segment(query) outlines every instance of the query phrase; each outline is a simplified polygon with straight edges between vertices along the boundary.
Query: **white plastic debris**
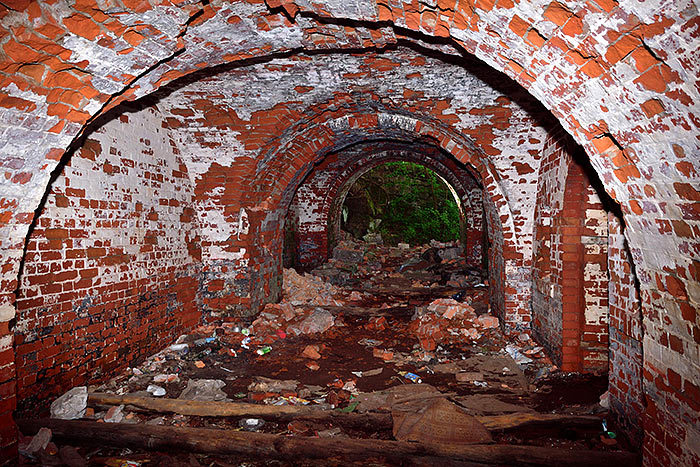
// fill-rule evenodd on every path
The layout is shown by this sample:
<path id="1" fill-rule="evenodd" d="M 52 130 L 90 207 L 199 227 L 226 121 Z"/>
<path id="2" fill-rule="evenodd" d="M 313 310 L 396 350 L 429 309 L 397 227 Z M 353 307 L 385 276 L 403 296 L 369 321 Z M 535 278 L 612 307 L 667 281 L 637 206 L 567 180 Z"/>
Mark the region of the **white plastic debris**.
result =
<path id="1" fill-rule="evenodd" d="M 85 414 L 87 408 L 88 392 L 86 385 L 73 388 L 58 398 L 52 403 L 50 408 L 51 418 L 67 420 L 78 419 L 82 418 Z"/>
<path id="2" fill-rule="evenodd" d="M 46 449 L 52 437 L 52 432 L 49 428 L 42 427 L 32 439 L 24 451 L 31 456 L 42 450 Z"/>
<path id="3" fill-rule="evenodd" d="M 168 349 L 173 352 L 175 352 L 181 354 L 185 354 L 188 352 L 189 348 L 188 344 L 184 343 L 178 343 L 180 344 L 175 344 L 171 345 Z"/>
<path id="4" fill-rule="evenodd" d="M 159 386 L 155 385 L 149 385 L 147 388 L 147 392 L 151 394 L 152 396 L 156 397 L 160 397 L 165 395 L 167 391 L 163 388 Z"/>
<path id="5" fill-rule="evenodd" d="M 511 344 L 510 344 L 505 347 L 505 350 L 518 365 L 522 365 L 527 364 L 533 362 L 532 359 L 522 354 L 518 349 L 518 348 Z"/>
<path id="6" fill-rule="evenodd" d="M 239 421 L 239 426 L 243 429 L 247 431 L 256 431 L 263 426 L 265 422 L 261 419 L 255 418 L 246 418 Z"/>

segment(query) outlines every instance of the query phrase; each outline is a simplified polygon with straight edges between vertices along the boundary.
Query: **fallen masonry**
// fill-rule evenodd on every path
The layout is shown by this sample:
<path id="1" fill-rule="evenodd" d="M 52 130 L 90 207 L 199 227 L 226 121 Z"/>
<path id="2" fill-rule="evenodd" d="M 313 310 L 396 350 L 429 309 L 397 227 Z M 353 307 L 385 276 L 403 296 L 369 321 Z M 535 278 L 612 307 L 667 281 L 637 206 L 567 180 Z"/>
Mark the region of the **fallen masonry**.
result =
<path id="1" fill-rule="evenodd" d="M 435 463 L 507 465 L 635 465 L 639 458 L 622 437 L 617 437 L 599 398 L 604 390 L 600 377 L 563 374 L 528 335 L 503 336 L 497 318 L 489 314 L 488 291 L 480 276 L 466 269 L 463 258 L 426 252 L 435 246 L 396 249 L 363 243 L 345 244 L 353 253 L 338 256 L 364 260 L 356 264 L 334 259 L 311 274 L 285 270 L 283 301 L 268 305 L 252 320 L 223 321 L 201 326 L 121 375 L 98 387 L 76 387 L 51 403 L 51 419 L 25 418 L 18 423 L 25 436 L 22 446 L 25 466 L 56 461 L 71 454 L 73 465 L 126 462 L 136 465 L 187 461 L 191 465 L 267 465 L 268 460 L 313 459 L 314 465 L 333 465 L 342 460 L 361 465 L 425 465 Z"/>

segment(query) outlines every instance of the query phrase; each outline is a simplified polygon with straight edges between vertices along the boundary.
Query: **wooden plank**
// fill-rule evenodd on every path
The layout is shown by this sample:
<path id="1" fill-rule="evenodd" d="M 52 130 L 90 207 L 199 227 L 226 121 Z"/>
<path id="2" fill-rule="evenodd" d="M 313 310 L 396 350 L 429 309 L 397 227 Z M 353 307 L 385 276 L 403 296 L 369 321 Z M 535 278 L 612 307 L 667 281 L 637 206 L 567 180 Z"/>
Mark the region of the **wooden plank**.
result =
<path id="1" fill-rule="evenodd" d="M 565 427 L 580 427 L 585 428 L 600 427 L 601 417 L 591 416 L 570 415 L 562 414 L 549 414 L 522 412 L 517 412 L 502 415 L 482 416 L 475 417 L 490 431 L 504 430 L 529 426 L 550 426 L 555 425 Z"/>

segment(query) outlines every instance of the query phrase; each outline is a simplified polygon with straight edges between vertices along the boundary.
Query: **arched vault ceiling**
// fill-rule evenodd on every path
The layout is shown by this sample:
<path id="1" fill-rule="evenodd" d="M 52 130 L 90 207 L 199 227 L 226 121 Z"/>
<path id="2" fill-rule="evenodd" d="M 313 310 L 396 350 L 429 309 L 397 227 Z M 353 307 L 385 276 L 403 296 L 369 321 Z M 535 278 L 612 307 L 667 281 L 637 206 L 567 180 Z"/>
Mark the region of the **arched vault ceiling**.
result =
<path id="1" fill-rule="evenodd" d="M 466 67 L 404 47 L 393 50 L 355 54 L 341 52 L 308 55 L 300 54 L 224 71 L 212 76 L 203 75 L 201 79 L 165 93 L 157 104 L 169 121 L 179 129 L 176 135 L 182 155 L 195 182 L 208 171 L 212 163 L 230 167 L 239 158 L 256 159 L 266 143 L 300 125 L 312 125 L 324 111 L 348 106 L 399 113 L 438 120 L 473 141 L 478 149 L 500 175 L 499 183 L 507 198 L 520 234 L 528 236 L 532 230 L 537 177 L 541 152 L 548 133 L 542 122 L 552 125 L 548 112 L 518 86 L 482 64 L 464 61 Z"/>
<path id="2" fill-rule="evenodd" d="M 621 202 L 625 214 L 648 213 L 686 221 L 697 221 L 698 207 L 689 204 L 685 186 L 674 186 L 673 178 L 698 178 L 698 171 L 688 159 L 699 151 L 698 130 L 700 112 L 697 7 L 691 0 L 646 2 L 601 0 L 554 2 L 539 0 L 515 3 L 509 0 L 466 2 L 392 2 L 328 0 L 320 2 L 268 0 L 267 4 L 258 1 L 156 2 L 139 1 L 99 2 L 63 0 L 51 3 L 28 2 L 17 10 L 0 10 L 3 84 L 3 139 L 8 171 L 0 192 L 3 198 L 4 246 L 15 265 L 6 268 L 5 288 L 11 288 L 27 224 L 32 218 L 57 159 L 88 120 L 124 100 L 143 96 L 190 72 L 223 63 L 233 63 L 301 49 L 310 50 L 386 46 L 406 35 L 447 40 L 515 79 L 550 110 L 587 151 L 608 192 Z M 698 255 L 696 246 L 665 240 L 661 229 L 634 215 L 625 220 L 635 261 L 657 271 L 671 266 L 679 250 Z M 641 276 L 642 283 L 651 283 L 651 276 Z"/>

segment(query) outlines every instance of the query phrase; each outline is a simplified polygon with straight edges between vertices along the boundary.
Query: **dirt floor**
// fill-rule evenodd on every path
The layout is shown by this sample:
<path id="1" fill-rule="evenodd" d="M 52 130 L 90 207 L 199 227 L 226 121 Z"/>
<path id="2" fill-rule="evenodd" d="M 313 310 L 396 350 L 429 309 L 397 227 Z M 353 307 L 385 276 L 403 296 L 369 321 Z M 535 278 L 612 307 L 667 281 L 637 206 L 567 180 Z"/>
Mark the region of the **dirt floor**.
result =
<path id="1" fill-rule="evenodd" d="M 271 417 L 217 417 L 151 412 L 127 404 L 113 405 L 90 402 L 77 417 L 100 422 L 169 427 L 200 427 L 314 438 L 418 441 L 443 447 L 470 443 L 554 447 L 562 450 L 631 451 L 626 439 L 616 434 L 599 399 L 607 390 L 607 375 L 563 374 L 544 354 L 543 349 L 524 333 L 506 338 L 499 328 L 497 318 L 489 314 L 488 285 L 480 272 L 466 267 L 457 245 L 435 243 L 415 248 L 391 248 L 372 244 L 345 242 L 335 249 L 334 258 L 308 276 L 285 269 L 285 298 L 281 304 L 268 305 L 256 319 L 206 325 L 173 341 L 173 345 L 104 384 L 88 388 L 89 393 L 284 406 L 312 407 L 334 413 L 391 414 L 389 425 L 349 426 L 331 419 L 282 419 Z M 32 445 L 30 435 L 21 442 L 21 465 L 167 466 L 390 465 L 435 465 L 434 461 L 398 460 L 380 455 L 366 458 L 331 456 L 306 460 L 290 455 L 282 459 L 240 454 L 211 454 L 168 450 L 152 451 L 96 441 L 87 436 L 79 441 L 54 434 L 53 440 Z M 522 417 L 557 414 L 587 417 L 584 423 L 536 422 L 483 431 L 467 442 L 454 426 L 515 415 Z M 444 465 L 486 465 L 472 462 L 441 461 Z M 413 408 L 398 408 L 408 395 Z M 408 426 L 406 419 L 417 416 L 423 421 Z M 488 465 L 526 465 L 515 461 Z"/>

